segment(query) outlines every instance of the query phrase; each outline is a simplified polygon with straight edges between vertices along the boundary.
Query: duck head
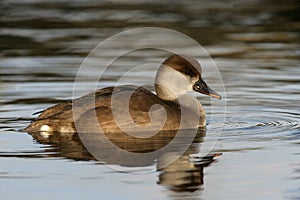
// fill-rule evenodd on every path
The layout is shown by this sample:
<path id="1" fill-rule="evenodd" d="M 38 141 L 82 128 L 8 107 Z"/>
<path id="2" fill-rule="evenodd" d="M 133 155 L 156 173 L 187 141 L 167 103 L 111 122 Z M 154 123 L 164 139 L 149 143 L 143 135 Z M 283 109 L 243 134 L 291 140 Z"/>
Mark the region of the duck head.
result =
<path id="1" fill-rule="evenodd" d="M 162 63 L 157 73 L 155 80 L 155 89 L 158 97 L 164 100 L 171 101 L 177 101 L 178 97 L 185 94 L 190 91 L 195 91 L 221 100 L 221 96 L 209 87 L 202 78 L 202 70 L 200 65 L 198 61 L 190 57 L 182 55 L 172 55 Z"/>

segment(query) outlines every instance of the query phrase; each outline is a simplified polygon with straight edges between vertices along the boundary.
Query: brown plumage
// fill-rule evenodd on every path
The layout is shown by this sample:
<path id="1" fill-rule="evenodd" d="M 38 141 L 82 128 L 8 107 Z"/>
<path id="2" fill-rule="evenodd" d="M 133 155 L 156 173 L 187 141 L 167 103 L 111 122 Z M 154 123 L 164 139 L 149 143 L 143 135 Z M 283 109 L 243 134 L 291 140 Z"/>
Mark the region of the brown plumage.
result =
<path id="1" fill-rule="evenodd" d="M 194 98 L 184 93 L 192 90 L 219 98 L 221 97 L 207 86 L 201 77 L 201 68 L 199 63 L 195 60 L 187 56 L 173 55 L 163 62 L 157 73 L 155 87 L 157 95 L 142 87 L 126 86 L 110 87 L 101 89 L 79 98 L 61 103 L 51 107 L 42 112 L 37 119 L 32 122 L 28 127 L 24 129 L 27 132 L 68 132 L 73 133 L 78 131 L 90 133 L 97 132 L 101 129 L 107 134 L 111 134 L 125 132 L 124 128 L 133 132 L 150 131 L 160 127 L 162 131 L 171 130 L 175 130 L 179 128 L 193 128 L 204 127 L 206 122 L 205 113 L 200 103 Z M 127 104 L 126 99 L 129 99 L 128 107 L 123 107 Z M 180 118 L 183 113 L 184 118 Z M 194 123 L 196 117 L 197 124 Z"/>

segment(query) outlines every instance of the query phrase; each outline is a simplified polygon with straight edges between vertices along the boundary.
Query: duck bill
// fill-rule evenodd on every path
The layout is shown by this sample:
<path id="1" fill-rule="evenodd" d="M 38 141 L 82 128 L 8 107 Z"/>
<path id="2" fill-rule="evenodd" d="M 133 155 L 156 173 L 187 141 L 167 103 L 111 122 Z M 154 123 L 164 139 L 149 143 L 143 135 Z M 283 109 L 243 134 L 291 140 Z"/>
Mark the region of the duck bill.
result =
<path id="1" fill-rule="evenodd" d="M 204 80 L 200 79 L 193 85 L 193 90 L 200 93 L 216 98 L 220 100 L 221 98 L 221 96 L 216 92 L 209 87 L 207 85 Z"/>

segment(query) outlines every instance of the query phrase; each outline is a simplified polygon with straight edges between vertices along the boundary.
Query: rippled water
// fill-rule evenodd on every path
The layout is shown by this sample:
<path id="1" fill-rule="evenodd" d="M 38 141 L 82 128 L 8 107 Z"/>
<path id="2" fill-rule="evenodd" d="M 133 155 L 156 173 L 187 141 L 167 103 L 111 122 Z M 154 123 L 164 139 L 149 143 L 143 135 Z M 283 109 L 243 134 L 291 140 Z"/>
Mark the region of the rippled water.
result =
<path id="1" fill-rule="evenodd" d="M 80 199 L 84 198 L 93 199 L 262 199 L 300 199 L 300 193 L 300 111 L 299 107 L 300 93 L 300 40 L 299 3 L 295 1 L 226 1 L 187 1 L 179 3 L 168 1 L 135 2 L 131 1 L 100 2 L 92 0 L 86 1 L 53 1 L 27 0 L 23 1 L 5 0 L 0 2 L 0 56 L 0 96 L 0 185 L 1 199 Z M 76 73 L 81 63 L 90 51 L 101 41 L 121 31 L 141 26 L 155 26 L 173 29 L 188 35 L 204 46 L 216 63 L 222 75 L 226 91 L 227 112 L 224 125 L 220 106 L 216 103 L 214 117 L 209 126 L 212 132 L 223 126 L 223 131 L 211 154 L 204 158 L 197 156 L 201 143 L 197 140 L 181 158 L 167 168 L 157 170 L 158 166 L 165 161 L 165 157 L 143 165 L 133 167 L 108 160 L 105 165 L 96 161 L 83 146 L 77 136 L 70 138 L 60 135 L 50 138 L 46 138 L 17 131 L 27 126 L 35 118 L 32 114 L 71 97 Z M 101 87 L 110 86 L 131 66 L 147 62 L 158 62 L 165 58 L 166 54 L 152 50 L 148 50 L 129 55 L 124 59 L 116 62 L 101 82 Z M 154 67 L 133 73 L 127 81 L 133 84 L 140 84 L 151 81 L 155 73 Z M 162 36 L 162 41 L 171 46 L 185 48 L 194 55 L 193 48 L 168 40 L 168 36 Z M 103 57 L 113 57 L 120 51 L 119 46 L 111 46 Z M 87 78 L 95 72 L 87 71 L 81 83 L 87 87 L 91 86 L 93 81 Z M 210 116 L 210 98 L 200 96 L 199 98 Z M 215 78 L 208 68 L 204 73 L 206 80 L 213 83 Z M 152 145 L 139 147 L 152 149 Z M 121 171 L 113 170 L 122 167 Z M 123 43 L 124 47 L 131 43 Z M 199 61 L 205 63 L 205 59 Z"/>

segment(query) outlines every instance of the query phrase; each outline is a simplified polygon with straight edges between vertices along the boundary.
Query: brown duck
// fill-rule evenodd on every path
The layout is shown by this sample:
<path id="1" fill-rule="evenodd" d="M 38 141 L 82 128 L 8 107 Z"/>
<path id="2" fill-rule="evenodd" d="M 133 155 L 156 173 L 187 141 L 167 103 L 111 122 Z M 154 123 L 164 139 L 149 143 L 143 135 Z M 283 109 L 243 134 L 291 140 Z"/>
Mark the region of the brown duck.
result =
<path id="1" fill-rule="evenodd" d="M 194 59 L 187 56 L 179 55 L 172 55 L 163 62 L 158 70 L 155 80 L 155 86 L 156 94 L 142 87 L 126 86 L 109 87 L 97 90 L 95 93 L 90 93 L 79 98 L 55 105 L 43 111 L 29 126 L 24 129 L 27 132 L 58 132 L 63 133 L 88 132 L 88 133 L 102 131 L 110 134 L 129 131 L 134 132 L 146 132 L 158 129 L 163 131 L 174 130 L 182 128 L 194 128 L 205 127 L 206 123 L 206 117 L 205 112 L 200 102 L 186 93 L 190 91 L 194 91 L 220 99 L 221 96 L 208 87 L 201 76 L 202 72 L 200 64 Z"/>

